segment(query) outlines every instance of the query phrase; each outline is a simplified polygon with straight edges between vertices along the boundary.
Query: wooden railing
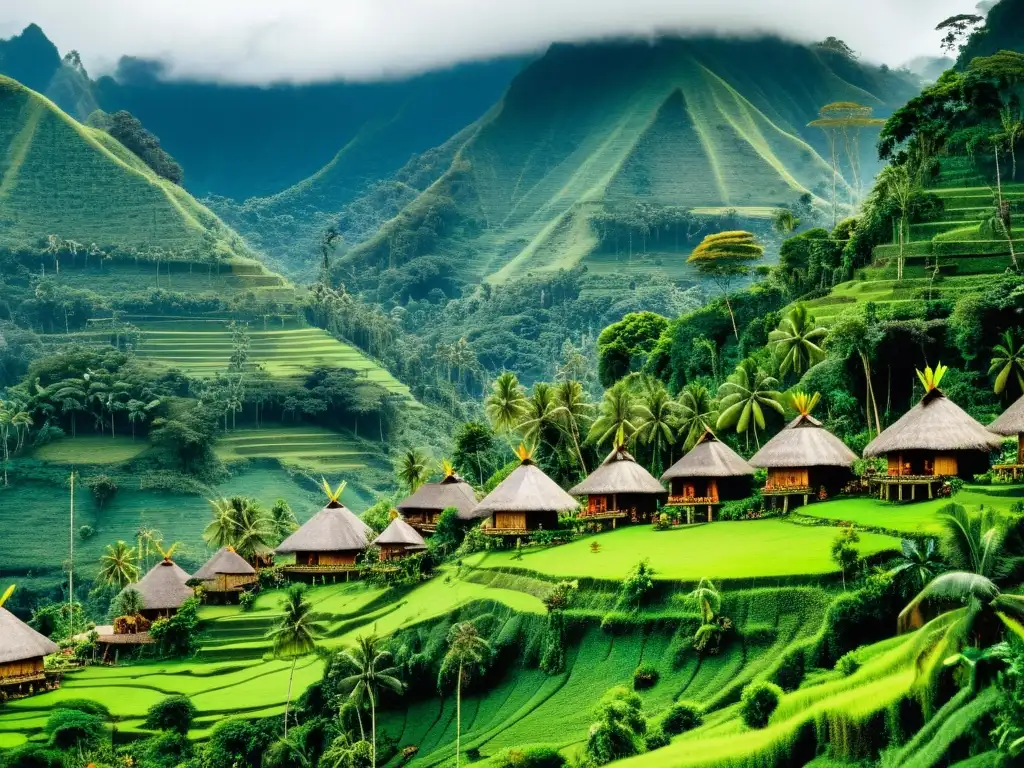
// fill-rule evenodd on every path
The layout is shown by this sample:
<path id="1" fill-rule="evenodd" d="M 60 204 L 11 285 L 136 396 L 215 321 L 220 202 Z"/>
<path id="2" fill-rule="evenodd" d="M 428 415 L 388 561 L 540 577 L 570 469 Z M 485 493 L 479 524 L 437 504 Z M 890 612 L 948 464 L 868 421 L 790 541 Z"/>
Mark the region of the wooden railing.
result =
<path id="1" fill-rule="evenodd" d="M 292 564 L 283 566 L 282 570 L 286 573 L 307 573 L 311 574 L 353 571 L 358 570 L 359 566 L 355 564 L 315 565 Z"/>
<path id="2" fill-rule="evenodd" d="M 480 528 L 481 532 L 485 535 L 495 536 L 510 535 L 516 535 L 520 536 L 529 535 L 534 532 L 524 528 Z"/>
<path id="3" fill-rule="evenodd" d="M 785 495 L 810 494 L 814 492 L 810 486 L 765 486 L 761 493 L 764 495 Z"/>
<path id="4" fill-rule="evenodd" d="M 719 496 L 705 496 L 701 497 L 693 496 L 669 496 L 668 501 L 668 505 L 681 506 L 691 506 L 717 504 L 719 503 Z"/>

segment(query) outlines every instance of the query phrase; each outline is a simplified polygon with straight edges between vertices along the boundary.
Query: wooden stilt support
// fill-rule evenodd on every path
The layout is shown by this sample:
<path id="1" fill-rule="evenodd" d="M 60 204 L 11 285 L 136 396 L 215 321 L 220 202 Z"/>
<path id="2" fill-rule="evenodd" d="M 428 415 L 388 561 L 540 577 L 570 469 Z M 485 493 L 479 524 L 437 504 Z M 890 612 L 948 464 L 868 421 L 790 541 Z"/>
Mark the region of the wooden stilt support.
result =
<path id="1" fill-rule="evenodd" d="M 927 485 L 928 489 L 928 498 L 931 499 L 933 498 L 933 487 L 931 482 L 930 481 Z"/>
<path id="2" fill-rule="evenodd" d="M 789 513 L 788 512 L 788 502 L 789 496 L 787 495 L 783 497 L 783 514 Z"/>
<path id="3" fill-rule="evenodd" d="M 912 485 L 911 488 L 911 499 L 912 501 L 916 500 L 916 485 Z"/>
<path id="4" fill-rule="evenodd" d="M 903 500 L 903 485 L 899 483 L 898 490 L 898 500 L 902 502 Z"/>
<path id="5" fill-rule="evenodd" d="M 712 512 L 712 506 L 708 504 L 707 511 L 707 520 L 709 523 L 713 521 Z"/>

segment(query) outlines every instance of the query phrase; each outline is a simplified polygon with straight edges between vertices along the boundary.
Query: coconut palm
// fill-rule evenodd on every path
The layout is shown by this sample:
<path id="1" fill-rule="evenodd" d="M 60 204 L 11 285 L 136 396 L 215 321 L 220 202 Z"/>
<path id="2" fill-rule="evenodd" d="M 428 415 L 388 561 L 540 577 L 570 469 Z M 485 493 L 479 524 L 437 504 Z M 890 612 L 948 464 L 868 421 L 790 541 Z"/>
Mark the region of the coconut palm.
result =
<path id="1" fill-rule="evenodd" d="M 456 744 L 456 768 L 458 768 L 461 754 L 461 693 L 472 672 L 481 668 L 490 651 L 490 645 L 480 634 L 475 625 L 468 621 L 454 625 L 448 633 L 448 648 L 441 665 L 439 675 L 439 688 L 442 681 L 451 675 L 454 670 L 456 675 L 457 719 Z"/>
<path id="2" fill-rule="evenodd" d="M 213 518 L 204 531 L 203 536 L 206 542 L 216 548 L 230 546 L 242 557 L 254 565 L 265 559 L 272 550 L 277 532 L 277 527 L 272 517 L 255 499 L 235 495 L 229 499 L 208 500 L 212 508 Z"/>
<path id="3" fill-rule="evenodd" d="M 678 417 L 677 421 L 678 435 L 683 442 L 683 452 L 691 450 L 706 430 L 716 426 L 718 417 L 718 403 L 711 395 L 706 387 L 698 383 L 692 382 L 682 389 L 678 397 Z"/>
<path id="4" fill-rule="evenodd" d="M 289 710 L 294 672 L 298 659 L 315 651 L 316 641 L 324 635 L 325 629 L 316 619 L 312 604 L 305 596 L 305 585 L 295 585 L 287 591 L 282 607 L 282 614 L 267 636 L 273 643 L 272 650 L 276 659 L 291 659 L 291 663 L 284 716 L 284 738 L 287 739 Z"/>
<path id="5" fill-rule="evenodd" d="M 635 396 L 623 379 L 606 391 L 600 404 L 598 418 L 592 423 L 587 440 L 595 444 L 603 445 L 610 439 L 621 434 L 621 441 L 628 442 L 633 438 L 642 421 L 641 410 Z"/>
<path id="6" fill-rule="evenodd" d="M 527 407 L 518 426 L 522 432 L 525 439 L 536 446 L 545 441 L 551 444 L 551 432 L 557 429 L 557 421 L 554 415 L 556 406 L 555 389 L 550 384 L 539 382 L 534 385 L 531 395 L 526 401 Z"/>
<path id="7" fill-rule="evenodd" d="M 652 447 L 652 464 L 655 469 L 654 475 L 660 474 L 662 469 L 661 457 L 664 449 L 673 445 L 675 441 L 675 428 L 678 405 L 671 397 L 662 382 L 652 377 L 643 377 L 639 407 L 640 419 L 636 436 L 644 443 Z"/>
<path id="8" fill-rule="evenodd" d="M 901 547 L 901 554 L 898 564 L 889 571 L 890 575 L 910 581 L 918 591 L 925 586 L 944 568 L 935 539 L 928 539 L 922 544 L 912 539 L 903 539 Z"/>
<path id="9" fill-rule="evenodd" d="M 528 407 L 524 391 L 514 373 L 510 372 L 504 372 L 497 377 L 492 386 L 492 391 L 485 402 L 485 410 L 495 431 L 507 433 L 517 429 L 525 416 Z"/>
<path id="10" fill-rule="evenodd" d="M 1008 330 L 1001 335 L 1002 342 L 993 347 L 993 356 L 990 364 L 989 375 L 995 375 L 994 392 L 1001 395 L 1005 392 L 1011 376 L 1013 376 L 1020 392 L 1024 393 L 1024 341 L 1017 342 L 1019 330 Z"/>
<path id="11" fill-rule="evenodd" d="M 587 470 L 581 448 L 581 435 L 584 427 L 587 423 L 593 407 L 582 384 L 575 380 L 564 380 L 554 385 L 555 395 L 555 401 L 551 416 L 562 430 L 569 436 L 572 441 L 581 470 L 585 474 Z"/>
<path id="12" fill-rule="evenodd" d="M 270 512 L 275 536 L 278 540 L 282 540 L 298 529 L 299 525 L 293 511 L 285 499 L 278 499 L 271 508 Z"/>
<path id="13" fill-rule="evenodd" d="M 720 411 L 716 425 L 718 429 L 734 428 L 737 433 L 745 434 L 749 446 L 749 434 L 753 432 L 755 444 L 760 446 L 757 430 L 766 428 L 765 411 L 772 410 L 783 416 L 782 394 L 775 388 L 779 385 L 778 380 L 768 374 L 751 358 L 747 358 L 738 365 L 735 371 L 719 389 Z"/>
<path id="14" fill-rule="evenodd" d="M 368 701 L 371 711 L 372 765 L 376 767 L 376 728 L 375 711 L 381 688 L 386 688 L 400 694 L 404 691 L 404 685 L 397 677 L 399 670 L 394 666 L 391 653 L 382 647 L 383 642 L 376 634 L 356 637 L 356 647 L 342 652 L 341 657 L 342 661 L 354 673 L 339 681 L 340 689 L 349 691 L 350 699 L 361 708 Z"/>
<path id="15" fill-rule="evenodd" d="M 695 589 L 686 597 L 697 606 L 704 624 L 709 624 L 713 622 L 721 609 L 721 595 L 712 582 L 706 578 L 702 578 Z"/>
<path id="16" fill-rule="evenodd" d="M 10 448 L 9 444 L 10 436 L 12 413 L 10 409 L 4 401 L 0 400 L 0 451 L 2 451 L 4 467 L 3 480 L 4 487 L 8 485 L 8 467 Z"/>
<path id="17" fill-rule="evenodd" d="M 429 459 L 420 448 L 411 448 L 401 455 L 396 465 L 396 473 L 401 482 L 408 487 L 410 492 L 414 492 L 427 481 L 429 470 Z"/>
<path id="18" fill-rule="evenodd" d="M 119 588 L 123 588 L 132 583 L 138 581 L 139 575 L 136 550 L 121 539 L 114 544 L 107 545 L 103 554 L 100 558 L 100 568 L 98 580 L 105 584 Z"/>
<path id="19" fill-rule="evenodd" d="M 779 363 L 780 374 L 784 376 L 791 371 L 798 377 L 808 368 L 824 359 L 826 354 L 820 345 L 828 332 L 825 328 L 819 327 L 803 304 L 797 304 L 780 323 L 777 329 L 769 333 L 769 345 L 774 352 Z"/>
<path id="20" fill-rule="evenodd" d="M 135 426 L 136 422 L 144 423 L 148 418 L 150 412 L 159 405 L 161 401 L 159 399 L 155 399 L 147 403 L 143 401 L 135 399 L 131 399 L 126 403 L 127 416 L 132 428 L 132 438 L 135 439 Z"/>

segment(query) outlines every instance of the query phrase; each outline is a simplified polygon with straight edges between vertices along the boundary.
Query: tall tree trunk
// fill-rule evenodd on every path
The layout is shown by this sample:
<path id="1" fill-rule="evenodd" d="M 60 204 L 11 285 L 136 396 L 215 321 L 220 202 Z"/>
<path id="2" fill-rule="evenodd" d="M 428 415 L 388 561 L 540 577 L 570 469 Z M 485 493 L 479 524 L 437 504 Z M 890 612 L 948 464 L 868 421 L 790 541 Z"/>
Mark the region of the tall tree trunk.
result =
<path id="1" fill-rule="evenodd" d="M 739 342 L 738 331 L 735 318 L 727 292 L 723 291 L 724 298 L 730 317 L 736 340 Z"/>
<path id="2" fill-rule="evenodd" d="M 286 704 L 284 714 L 284 738 L 287 739 L 288 731 L 288 723 L 290 703 L 294 671 L 297 663 L 297 657 L 295 657 L 291 666 L 287 691 Z"/>
<path id="3" fill-rule="evenodd" d="M 377 763 L 376 762 L 377 753 L 376 748 L 376 736 L 375 713 L 375 701 L 372 692 L 370 692 L 371 718 L 372 744 L 372 767 L 376 768 Z"/>
<path id="4" fill-rule="evenodd" d="M 457 683 L 457 732 L 456 755 L 456 768 L 459 768 L 461 748 L 461 698 L 462 678 L 463 666 L 460 661 Z"/>

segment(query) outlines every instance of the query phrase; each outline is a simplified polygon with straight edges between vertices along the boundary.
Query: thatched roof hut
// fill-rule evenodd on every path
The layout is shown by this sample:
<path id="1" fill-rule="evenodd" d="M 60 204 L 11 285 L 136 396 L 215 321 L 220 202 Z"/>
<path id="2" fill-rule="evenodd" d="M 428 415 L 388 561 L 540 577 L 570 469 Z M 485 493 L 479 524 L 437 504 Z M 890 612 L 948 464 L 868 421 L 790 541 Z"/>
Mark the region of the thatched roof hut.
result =
<path id="1" fill-rule="evenodd" d="M 809 414 L 801 414 L 794 419 L 781 431 L 764 445 L 748 462 L 752 467 L 769 469 L 784 468 L 806 468 L 825 467 L 850 468 L 857 459 L 856 455 L 840 440 L 825 429 L 819 421 Z"/>
<path id="2" fill-rule="evenodd" d="M 381 534 L 372 543 L 381 549 L 382 559 L 391 559 L 403 556 L 409 553 L 426 549 L 425 541 L 417 531 L 399 516 L 394 518 Z"/>
<path id="3" fill-rule="evenodd" d="M 191 577 L 172 560 L 166 558 L 154 566 L 139 582 L 129 585 L 125 590 L 133 589 L 140 594 L 144 605 L 143 616 L 149 617 L 170 615 L 177 611 L 186 600 L 194 596 L 194 592 L 187 584 Z"/>
<path id="4" fill-rule="evenodd" d="M 1024 435 L 1024 395 L 1008 408 L 996 419 L 989 425 L 988 429 L 995 434 L 1010 437 Z"/>
<path id="5" fill-rule="evenodd" d="M 432 531 L 440 515 L 445 509 L 454 508 L 458 510 L 460 519 L 467 520 L 472 519 L 472 511 L 477 502 L 472 486 L 461 477 L 453 472 L 445 476 L 440 482 L 423 484 L 412 494 L 397 505 L 398 510 L 409 524 L 419 528 L 427 527 Z"/>
<path id="6" fill-rule="evenodd" d="M 211 592 L 228 592 L 237 591 L 257 582 L 256 569 L 230 547 L 222 547 L 193 575 L 193 579 L 203 581 L 206 589 Z"/>
<path id="7" fill-rule="evenodd" d="M 951 453 L 975 451 L 987 453 L 1000 447 L 1002 441 L 949 399 L 937 388 L 926 394 L 919 403 L 869 443 L 863 453 L 868 458 L 910 451 L 926 451 L 932 453 Z"/>
<path id="8" fill-rule="evenodd" d="M 661 475 L 661 481 L 671 481 L 675 479 L 700 478 L 724 478 L 752 476 L 754 472 L 753 467 L 727 445 L 721 442 L 709 428 L 708 428 L 691 450 Z"/>
<path id="9" fill-rule="evenodd" d="M 41 658 L 57 652 L 59 647 L 55 643 L 20 620 L 6 609 L 0 607 L 0 684 L 3 680 L 5 666 L 17 663 Z"/>
<path id="10" fill-rule="evenodd" d="M 581 482 L 568 491 L 569 495 L 578 496 L 622 494 L 645 494 L 662 495 L 666 493 L 665 488 L 643 467 L 636 462 L 635 458 L 622 446 L 612 450 L 603 462 Z"/>
<path id="11" fill-rule="evenodd" d="M 369 546 L 372 529 L 345 506 L 337 502 L 332 502 L 323 508 L 313 517 L 283 541 L 274 552 L 278 554 L 312 552 L 350 551 L 363 551 Z"/>
<path id="12" fill-rule="evenodd" d="M 486 532 L 496 534 L 529 532 L 540 528 L 553 529 L 557 527 L 558 513 L 578 509 L 578 502 L 542 471 L 532 460 L 530 453 L 521 445 L 519 453 L 521 464 L 471 511 L 472 519 L 490 518 L 490 526 L 485 526 Z"/>

